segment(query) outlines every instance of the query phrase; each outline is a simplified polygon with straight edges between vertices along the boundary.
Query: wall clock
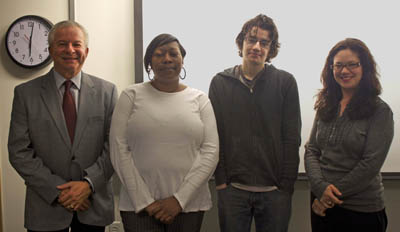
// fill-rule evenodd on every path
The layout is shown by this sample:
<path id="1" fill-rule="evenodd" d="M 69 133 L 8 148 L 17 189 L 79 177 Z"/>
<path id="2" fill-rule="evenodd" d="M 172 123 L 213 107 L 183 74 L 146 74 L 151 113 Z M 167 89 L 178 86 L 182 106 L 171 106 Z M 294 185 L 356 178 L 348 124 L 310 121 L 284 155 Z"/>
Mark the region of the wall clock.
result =
<path id="1" fill-rule="evenodd" d="M 53 24 L 48 20 L 42 17 L 34 15 L 26 15 L 15 20 L 8 29 L 5 40 L 7 53 L 15 63 L 25 68 L 33 68 L 45 65 L 51 62 L 48 46 L 48 34 Z"/>

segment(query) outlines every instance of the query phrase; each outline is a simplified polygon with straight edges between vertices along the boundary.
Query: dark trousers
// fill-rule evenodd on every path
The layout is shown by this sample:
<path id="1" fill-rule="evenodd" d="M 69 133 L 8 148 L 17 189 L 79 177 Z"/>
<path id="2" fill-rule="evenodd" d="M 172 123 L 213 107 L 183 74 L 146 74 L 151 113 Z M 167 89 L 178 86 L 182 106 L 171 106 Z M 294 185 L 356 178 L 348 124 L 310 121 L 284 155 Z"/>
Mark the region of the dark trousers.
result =
<path id="1" fill-rule="evenodd" d="M 334 207 L 326 211 L 326 216 L 322 217 L 316 214 L 311 210 L 311 220 L 312 232 L 339 232 L 346 231 L 379 232 L 385 232 L 387 227 L 388 222 L 386 214 L 385 209 L 381 210 L 381 211 L 369 213 L 361 212 L 345 209 L 339 206 Z M 315 198 L 312 194 L 311 199 L 311 205 Z"/>
<path id="2" fill-rule="evenodd" d="M 87 225 L 80 222 L 79 221 L 77 217 L 76 213 L 74 213 L 73 219 L 70 226 L 66 228 L 61 230 L 51 231 L 45 231 L 48 232 L 69 232 L 69 228 L 71 228 L 71 232 L 103 232 L 105 231 L 105 227 L 103 226 L 99 226 Z M 29 232 L 39 232 L 41 231 L 27 230 Z"/>
<path id="3" fill-rule="evenodd" d="M 176 216 L 172 224 L 165 224 L 150 216 L 144 211 L 137 213 L 129 211 L 122 211 L 120 212 L 125 232 L 200 232 L 202 221 L 203 221 L 204 211 L 184 213 L 181 213 Z"/>

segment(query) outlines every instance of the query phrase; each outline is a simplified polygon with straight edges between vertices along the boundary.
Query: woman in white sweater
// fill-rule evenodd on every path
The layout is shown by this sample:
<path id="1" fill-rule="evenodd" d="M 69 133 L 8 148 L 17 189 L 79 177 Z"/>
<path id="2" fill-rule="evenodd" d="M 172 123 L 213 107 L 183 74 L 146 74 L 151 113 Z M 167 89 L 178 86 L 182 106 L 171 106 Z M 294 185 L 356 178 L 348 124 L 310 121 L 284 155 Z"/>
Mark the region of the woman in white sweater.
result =
<path id="1" fill-rule="evenodd" d="M 113 117 L 110 136 L 111 158 L 114 168 L 122 183 L 121 188 L 119 208 L 124 226 L 126 232 L 135 231 L 145 232 L 150 231 L 200 231 L 201 224 L 205 210 L 209 210 L 212 206 L 211 198 L 207 182 L 213 173 L 218 161 L 218 137 L 213 109 L 207 95 L 200 91 L 184 85 L 179 80 L 185 78 L 186 72 L 183 67 L 183 59 L 186 53 L 184 48 L 174 36 L 167 34 L 161 34 L 154 38 L 147 48 L 144 60 L 144 66 L 149 76 L 150 82 L 131 85 L 123 91 L 116 106 Z M 155 77 L 150 78 L 152 71 Z"/>

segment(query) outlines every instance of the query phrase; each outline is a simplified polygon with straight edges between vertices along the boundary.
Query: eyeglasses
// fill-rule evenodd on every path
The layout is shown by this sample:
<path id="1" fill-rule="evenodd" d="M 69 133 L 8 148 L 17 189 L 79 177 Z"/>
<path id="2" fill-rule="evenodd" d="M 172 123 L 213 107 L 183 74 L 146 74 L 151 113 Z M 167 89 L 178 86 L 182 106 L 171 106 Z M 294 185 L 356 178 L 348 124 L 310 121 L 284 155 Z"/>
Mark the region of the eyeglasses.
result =
<path id="1" fill-rule="evenodd" d="M 271 42 L 272 41 L 266 40 L 259 40 L 255 37 L 251 36 L 246 36 L 245 39 L 248 44 L 252 46 L 256 44 L 258 41 L 260 45 L 260 47 L 264 48 L 268 48 L 268 47 Z"/>
<path id="2" fill-rule="evenodd" d="M 345 66 L 348 70 L 353 70 L 361 66 L 361 63 L 359 62 L 356 63 L 352 62 L 350 63 L 345 64 L 339 63 L 337 63 L 330 66 L 334 71 L 342 71 Z"/>

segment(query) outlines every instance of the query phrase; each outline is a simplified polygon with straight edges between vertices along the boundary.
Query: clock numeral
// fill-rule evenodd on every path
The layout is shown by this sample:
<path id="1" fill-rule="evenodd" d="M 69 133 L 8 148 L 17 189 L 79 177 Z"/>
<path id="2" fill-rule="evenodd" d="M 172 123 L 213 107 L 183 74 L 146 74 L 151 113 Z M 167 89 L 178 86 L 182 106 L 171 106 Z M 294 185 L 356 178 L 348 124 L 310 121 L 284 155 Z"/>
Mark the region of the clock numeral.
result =
<path id="1" fill-rule="evenodd" d="M 46 47 L 44 50 L 44 52 L 48 53 L 46 52 L 48 52 L 48 48 Z"/>
<path id="2" fill-rule="evenodd" d="M 19 53 L 19 49 L 17 47 L 15 50 L 15 53 Z"/>
<path id="3" fill-rule="evenodd" d="M 13 39 L 12 43 L 15 47 L 16 44 L 16 41 L 14 40 Z"/>
<path id="4" fill-rule="evenodd" d="M 20 24 L 20 30 L 24 30 L 24 25 L 22 24 Z"/>
<path id="5" fill-rule="evenodd" d="M 19 32 L 14 32 L 14 37 L 19 37 Z"/>
<path id="6" fill-rule="evenodd" d="M 48 31 L 45 31 L 44 34 L 46 36 L 48 36 Z"/>
<path id="7" fill-rule="evenodd" d="M 34 23 L 35 22 L 28 22 L 28 27 L 33 27 Z"/>
<path id="8" fill-rule="evenodd" d="M 25 55 L 24 53 L 22 56 L 24 61 Z"/>
<path id="9" fill-rule="evenodd" d="M 31 57 L 29 61 L 32 63 L 33 63 L 33 58 Z"/>
<path id="10" fill-rule="evenodd" d="M 43 55 L 39 54 L 39 59 L 42 60 L 42 56 Z"/>

